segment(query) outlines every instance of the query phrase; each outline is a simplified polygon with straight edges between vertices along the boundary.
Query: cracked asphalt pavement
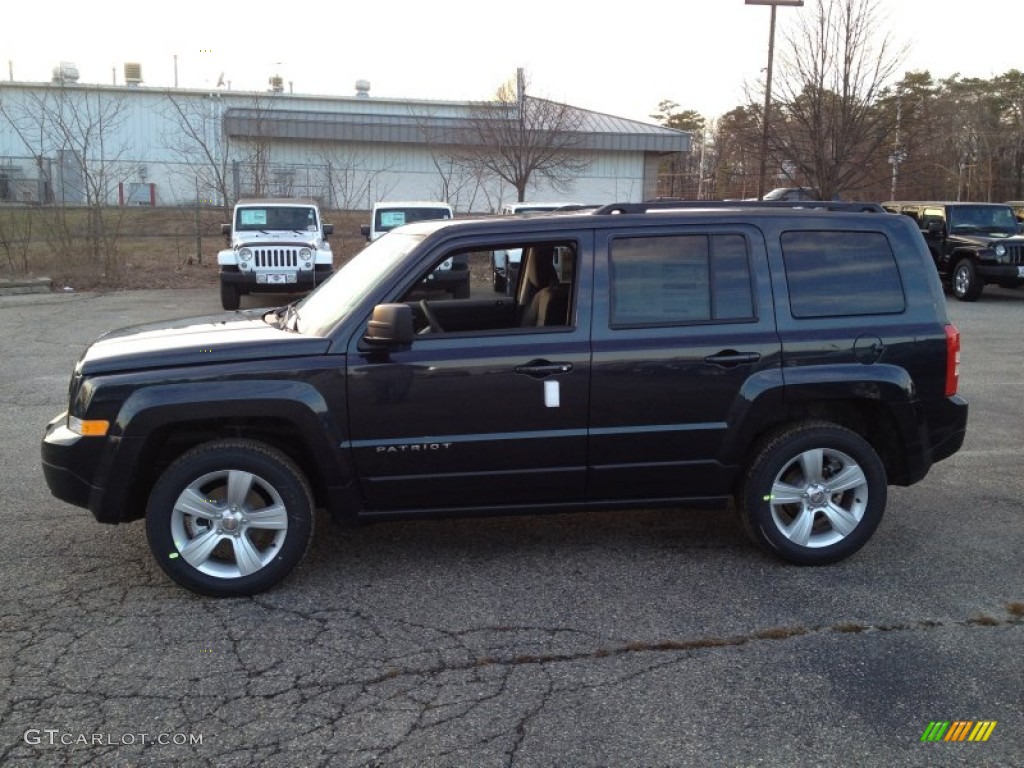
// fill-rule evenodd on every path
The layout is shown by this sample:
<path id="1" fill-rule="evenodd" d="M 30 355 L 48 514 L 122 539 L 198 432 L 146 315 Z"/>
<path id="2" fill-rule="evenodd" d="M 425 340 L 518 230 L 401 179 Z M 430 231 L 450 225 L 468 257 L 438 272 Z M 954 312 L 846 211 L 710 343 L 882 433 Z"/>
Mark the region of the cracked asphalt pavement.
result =
<path id="1" fill-rule="evenodd" d="M 347 530 L 321 524 L 309 556 L 282 586 L 254 598 L 213 601 L 173 586 L 150 558 L 142 523 L 106 527 L 48 494 L 38 460 L 45 422 L 64 409 L 71 368 L 86 343 L 107 329 L 144 321 L 219 311 L 216 291 L 196 290 L 0 297 L 0 458 L 5 476 L 0 501 L 0 753 L 1 765 L 436 766 L 1019 766 L 1024 764 L 1024 601 L 1021 455 L 1024 294 L 990 287 L 976 304 L 948 303 L 964 338 L 962 390 L 972 406 L 966 446 L 914 488 L 892 488 L 886 517 L 866 548 L 844 563 L 822 568 L 791 567 L 753 548 L 729 514 L 670 510 L 382 524 Z M 930 721 L 997 721 L 988 742 L 920 742 Z"/>

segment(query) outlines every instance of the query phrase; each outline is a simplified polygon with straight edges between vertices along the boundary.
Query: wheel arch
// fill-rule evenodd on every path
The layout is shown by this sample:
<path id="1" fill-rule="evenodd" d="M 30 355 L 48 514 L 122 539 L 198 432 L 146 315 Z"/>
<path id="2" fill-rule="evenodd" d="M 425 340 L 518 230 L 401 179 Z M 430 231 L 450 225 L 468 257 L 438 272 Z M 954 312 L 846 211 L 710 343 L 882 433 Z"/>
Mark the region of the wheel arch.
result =
<path id="1" fill-rule="evenodd" d="M 318 506 L 334 507 L 335 486 L 354 476 L 350 464 L 340 451 L 341 429 L 333 422 L 322 396 L 307 383 L 278 381 L 260 382 L 246 381 L 244 398 L 237 397 L 237 386 L 216 394 L 202 384 L 181 384 L 147 387 L 128 397 L 118 417 L 118 449 L 112 453 L 106 476 L 111 479 L 105 491 L 104 514 L 113 522 L 125 522 L 143 517 L 148 493 L 164 469 L 185 452 L 198 444 L 231 437 L 252 439 L 274 447 L 292 459 L 306 475 Z"/>
<path id="2" fill-rule="evenodd" d="M 879 456 L 885 469 L 889 484 L 902 485 L 908 484 L 910 469 L 907 459 L 907 441 L 900 428 L 898 417 L 888 405 L 878 400 L 848 397 L 831 399 L 812 399 L 789 402 L 769 420 L 761 424 L 760 428 L 750 434 L 739 454 L 738 464 L 741 469 L 736 478 L 736 493 L 743 480 L 745 472 L 760 452 L 763 445 L 773 439 L 780 433 L 801 424 L 814 422 L 833 424 L 850 430 L 866 440 Z"/>

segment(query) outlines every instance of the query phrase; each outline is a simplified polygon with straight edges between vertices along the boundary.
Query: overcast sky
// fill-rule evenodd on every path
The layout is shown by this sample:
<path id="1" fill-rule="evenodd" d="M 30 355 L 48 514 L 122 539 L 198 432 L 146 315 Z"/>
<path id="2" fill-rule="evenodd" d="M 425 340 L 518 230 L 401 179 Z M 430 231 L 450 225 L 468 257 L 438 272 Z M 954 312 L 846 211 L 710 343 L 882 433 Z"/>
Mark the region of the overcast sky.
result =
<path id="1" fill-rule="evenodd" d="M 7 0 L 0 17 L 0 51 L 3 79 L 46 81 L 60 60 L 75 63 L 84 82 L 123 82 L 123 63 L 139 61 L 146 86 L 163 87 L 174 85 L 176 55 L 179 86 L 214 87 L 221 72 L 234 90 L 266 90 L 269 76 L 279 74 L 295 93 L 352 95 L 357 78 L 371 81 L 371 97 L 471 100 L 486 99 L 521 66 L 529 72 L 532 93 L 578 106 L 646 122 L 663 98 L 713 118 L 744 102 L 743 83 L 755 80 L 766 65 L 770 8 L 744 5 L 744 0 L 684 0 L 607 4 L 530 0 L 513 0 L 507 3 L 428 0 L 360 3 L 314 0 L 283 2 L 196 0 L 113 2 L 109 0 L 27 2 Z M 954 75 L 987 78 L 1024 66 L 1019 9 L 1007 0 L 882 0 L 878 34 L 890 33 L 895 43 L 911 46 L 903 70 L 928 70 L 936 79 Z M 806 0 L 806 8 L 779 8 L 776 40 L 780 45 L 786 27 L 819 0 Z"/>

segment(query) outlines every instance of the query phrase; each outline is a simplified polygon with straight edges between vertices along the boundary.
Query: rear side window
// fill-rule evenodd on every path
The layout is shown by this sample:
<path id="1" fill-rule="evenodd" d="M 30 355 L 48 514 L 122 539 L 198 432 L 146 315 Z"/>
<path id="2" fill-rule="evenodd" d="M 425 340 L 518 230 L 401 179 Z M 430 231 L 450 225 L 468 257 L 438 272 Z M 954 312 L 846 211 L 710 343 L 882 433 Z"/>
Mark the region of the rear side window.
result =
<path id="1" fill-rule="evenodd" d="M 801 231 L 783 234 L 781 239 L 792 315 L 797 318 L 810 318 L 901 313 L 905 308 L 905 299 L 901 279 L 889 241 L 882 233 Z"/>
<path id="2" fill-rule="evenodd" d="M 611 245 L 611 323 L 613 327 L 659 326 L 721 321 L 741 321 L 754 319 L 750 265 L 745 239 L 739 235 L 682 235 L 659 237 L 616 238 Z"/>

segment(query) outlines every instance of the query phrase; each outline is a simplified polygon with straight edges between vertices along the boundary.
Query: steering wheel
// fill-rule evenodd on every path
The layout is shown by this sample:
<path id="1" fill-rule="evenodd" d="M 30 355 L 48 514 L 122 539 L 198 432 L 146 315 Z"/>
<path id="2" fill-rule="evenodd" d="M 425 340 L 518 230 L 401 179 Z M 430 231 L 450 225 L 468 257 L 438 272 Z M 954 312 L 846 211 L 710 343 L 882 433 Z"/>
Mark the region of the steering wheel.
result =
<path id="1" fill-rule="evenodd" d="M 442 333 L 444 332 L 433 310 L 428 303 L 426 299 L 422 299 L 419 303 L 420 308 L 428 324 L 431 333 Z"/>

